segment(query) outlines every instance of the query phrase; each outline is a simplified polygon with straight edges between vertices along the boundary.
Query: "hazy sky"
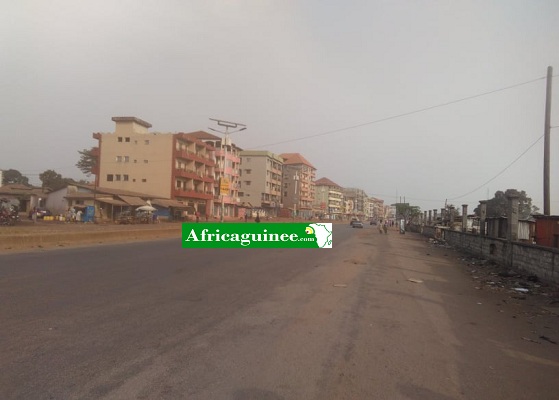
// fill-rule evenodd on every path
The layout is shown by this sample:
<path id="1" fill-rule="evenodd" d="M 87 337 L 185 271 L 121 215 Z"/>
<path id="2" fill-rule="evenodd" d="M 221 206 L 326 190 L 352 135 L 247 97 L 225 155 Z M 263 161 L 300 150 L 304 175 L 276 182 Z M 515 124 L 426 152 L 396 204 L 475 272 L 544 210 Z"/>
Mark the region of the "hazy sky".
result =
<path id="1" fill-rule="evenodd" d="M 559 4 L 557 0 L 491 1 L 313 1 L 299 0 L 203 1 L 0 0 L 0 169 L 18 169 L 37 184 L 39 173 L 51 168 L 66 177 L 85 178 L 75 166 L 79 156 L 76 151 L 96 145 L 91 132 L 114 132 L 113 116 L 135 116 L 153 124 L 152 131 L 169 132 L 207 130 L 210 117 L 245 123 L 248 129 L 231 137 L 239 147 L 266 149 L 275 153 L 300 151 L 317 169 L 317 178 L 327 177 L 340 185 L 358 187 L 391 203 L 401 197 L 424 210 L 443 207 L 446 199 L 454 205 L 469 204 L 471 212 L 479 200 L 510 187 L 526 191 L 538 207 L 543 208 L 543 138 L 497 178 L 486 184 L 543 136 L 544 126 L 546 68 L 554 66 L 552 126 L 559 126 Z M 559 214 L 559 127 L 552 130 L 551 212 Z M 409 115 L 404 114 L 527 82 L 527 84 Z"/>

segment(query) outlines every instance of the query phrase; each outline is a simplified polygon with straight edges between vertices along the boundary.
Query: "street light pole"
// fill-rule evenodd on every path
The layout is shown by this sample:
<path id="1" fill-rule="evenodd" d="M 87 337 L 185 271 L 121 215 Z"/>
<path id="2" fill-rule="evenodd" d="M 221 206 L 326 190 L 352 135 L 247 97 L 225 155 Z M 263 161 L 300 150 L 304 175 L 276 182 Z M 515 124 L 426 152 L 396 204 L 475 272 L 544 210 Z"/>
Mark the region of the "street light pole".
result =
<path id="1" fill-rule="evenodd" d="M 225 132 L 211 128 L 207 128 L 213 131 L 223 134 L 224 138 L 221 142 L 222 164 L 221 169 L 219 186 L 219 190 L 221 201 L 220 221 L 224 223 L 225 200 L 225 195 L 222 191 L 222 186 L 226 176 L 225 170 L 226 166 L 227 156 L 227 146 L 231 144 L 229 144 L 229 136 L 230 134 L 242 131 L 246 129 L 246 125 L 239 123 L 210 118 L 211 121 L 217 122 L 218 125 L 225 127 Z M 229 132 L 229 128 L 238 128 L 241 127 L 237 131 Z M 229 185 L 232 183 L 230 181 Z"/>
<path id="2" fill-rule="evenodd" d="M 294 176 L 295 189 L 294 204 L 294 208 L 293 219 L 294 221 L 297 213 L 298 197 L 298 187 L 299 177 L 297 169 Z"/>

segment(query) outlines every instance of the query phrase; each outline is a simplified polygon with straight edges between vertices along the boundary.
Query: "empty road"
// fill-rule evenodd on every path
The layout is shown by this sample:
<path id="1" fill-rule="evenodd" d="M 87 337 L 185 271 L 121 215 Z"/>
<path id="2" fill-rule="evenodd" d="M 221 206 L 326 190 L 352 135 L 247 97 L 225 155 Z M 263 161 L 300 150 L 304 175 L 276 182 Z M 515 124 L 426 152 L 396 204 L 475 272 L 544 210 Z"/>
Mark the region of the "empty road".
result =
<path id="1" fill-rule="evenodd" d="M 209 400 L 368 399 L 556 399 L 559 392 L 559 346 L 549 342 L 531 342 L 525 339 L 545 336 L 559 340 L 559 324 L 555 315 L 539 315 L 530 300 L 511 302 L 506 294 L 477 290 L 452 250 L 430 246 L 421 236 L 394 232 L 382 236 L 368 225 L 362 230 L 343 225 L 334 226 L 333 249 L 234 249 L 182 249 L 178 239 L 0 255 L 0 399 L 205 399 Z"/>

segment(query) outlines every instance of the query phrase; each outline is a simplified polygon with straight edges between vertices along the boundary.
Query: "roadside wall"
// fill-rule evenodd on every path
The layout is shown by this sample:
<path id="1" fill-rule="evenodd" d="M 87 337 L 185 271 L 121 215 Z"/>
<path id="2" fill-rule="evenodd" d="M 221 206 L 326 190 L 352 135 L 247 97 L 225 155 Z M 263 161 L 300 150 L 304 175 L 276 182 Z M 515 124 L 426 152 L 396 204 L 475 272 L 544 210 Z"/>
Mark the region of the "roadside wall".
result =
<path id="1" fill-rule="evenodd" d="M 444 239 L 450 245 L 467 253 L 493 261 L 499 264 L 508 266 L 512 268 L 521 270 L 535 275 L 542 280 L 554 283 L 559 285 L 559 249 L 540 246 L 518 242 L 509 242 L 504 239 L 494 238 L 455 231 L 446 230 L 444 233 Z M 424 235 L 430 236 L 428 231 L 424 230 Z"/>

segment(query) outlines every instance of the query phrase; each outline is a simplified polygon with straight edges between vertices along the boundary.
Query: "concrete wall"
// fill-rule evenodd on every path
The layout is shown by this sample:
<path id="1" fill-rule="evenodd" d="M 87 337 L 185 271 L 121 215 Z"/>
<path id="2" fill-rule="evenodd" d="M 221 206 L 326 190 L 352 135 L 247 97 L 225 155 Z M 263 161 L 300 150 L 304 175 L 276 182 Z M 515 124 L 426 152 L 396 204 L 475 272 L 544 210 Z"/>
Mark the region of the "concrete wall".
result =
<path id="1" fill-rule="evenodd" d="M 444 233 L 444 238 L 448 244 L 467 253 L 490 260 L 494 261 L 499 264 L 504 265 L 532 274 L 545 281 L 559 284 L 559 249 L 550 248 L 518 242 L 509 242 L 505 239 L 493 238 L 466 233 L 447 230 Z M 430 231 L 424 230 L 423 234 L 429 236 Z"/>

